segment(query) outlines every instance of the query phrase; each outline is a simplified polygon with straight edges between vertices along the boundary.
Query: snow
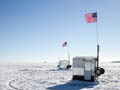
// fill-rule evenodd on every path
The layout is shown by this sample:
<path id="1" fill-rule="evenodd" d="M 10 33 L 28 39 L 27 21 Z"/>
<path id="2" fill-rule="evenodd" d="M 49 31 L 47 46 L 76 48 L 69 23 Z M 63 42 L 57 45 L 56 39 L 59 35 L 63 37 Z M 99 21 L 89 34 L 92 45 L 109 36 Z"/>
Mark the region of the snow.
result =
<path id="1" fill-rule="evenodd" d="M 50 63 L 40 63 L 42 64 L 18 65 L 0 65 L 0 90 L 120 90 L 120 63 L 103 63 L 99 64 L 105 69 L 105 74 L 101 75 L 98 80 L 99 81 L 91 82 L 76 81 L 72 81 L 72 69 L 68 70 L 59 70 L 57 67 L 57 63 L 52 64 Z"/>

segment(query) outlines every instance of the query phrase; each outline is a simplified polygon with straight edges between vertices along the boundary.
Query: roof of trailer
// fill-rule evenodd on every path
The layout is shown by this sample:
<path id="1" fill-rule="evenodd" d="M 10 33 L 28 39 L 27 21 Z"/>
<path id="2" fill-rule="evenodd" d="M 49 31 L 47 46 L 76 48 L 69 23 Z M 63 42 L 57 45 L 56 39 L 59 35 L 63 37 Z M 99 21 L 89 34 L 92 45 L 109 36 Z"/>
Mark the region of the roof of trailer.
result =
<path id="1" fill-rule="evenodd" d="M 79 59 L 92 60 L 96 60 L 98 58 L 94 56 L 77 56 L 72 59 Z"/>

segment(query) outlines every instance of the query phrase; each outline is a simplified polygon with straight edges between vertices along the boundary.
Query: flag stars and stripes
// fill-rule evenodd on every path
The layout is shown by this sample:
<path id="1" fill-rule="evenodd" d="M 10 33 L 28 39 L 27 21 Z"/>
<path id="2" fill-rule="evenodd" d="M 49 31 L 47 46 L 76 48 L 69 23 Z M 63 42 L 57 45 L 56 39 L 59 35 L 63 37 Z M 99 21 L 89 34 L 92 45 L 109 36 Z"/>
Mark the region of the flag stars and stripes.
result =
<path id="1" fill-rule="evenodd" d="M 67 42 L 65 42 L 62 44 L 62 48 L 63 47 L 67 46 Z"/>
<path id="2" fill-rule="evenodd" d="M 89 14 L 85 14 L 85 16 L 87 23 L 93 23 L 97 22 L 97 13 L 87 13 Z"/>

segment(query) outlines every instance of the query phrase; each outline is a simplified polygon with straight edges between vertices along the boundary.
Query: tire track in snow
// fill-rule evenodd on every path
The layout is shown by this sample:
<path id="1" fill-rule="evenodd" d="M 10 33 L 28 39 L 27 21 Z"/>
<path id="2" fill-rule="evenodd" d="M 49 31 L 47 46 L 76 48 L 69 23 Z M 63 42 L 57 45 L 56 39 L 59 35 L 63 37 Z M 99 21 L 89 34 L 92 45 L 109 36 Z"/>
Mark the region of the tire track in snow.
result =
<path id="1" fill-rule="evenodd" d="M 23 90 L 21 89 L 20 89 L 12 85 L 13 82 L 14 84 L 15 80 L 11 80 L 10 82 L 9 80 L 8 86 L 13 89 L 18 90 Z"/>

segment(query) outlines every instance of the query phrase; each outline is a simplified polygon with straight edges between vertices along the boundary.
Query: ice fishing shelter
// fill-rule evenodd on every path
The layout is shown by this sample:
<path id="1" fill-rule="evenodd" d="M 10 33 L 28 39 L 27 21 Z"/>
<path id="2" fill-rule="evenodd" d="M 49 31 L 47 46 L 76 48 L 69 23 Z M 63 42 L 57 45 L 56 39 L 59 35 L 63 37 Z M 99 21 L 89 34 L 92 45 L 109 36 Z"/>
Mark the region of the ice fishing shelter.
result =
<path id="1" fill-rule="evenodd" d="M 70 61 L 66 60 L 60 60 L 58 64 L 59 69 L 70 69 L 71 68 Z"/>
<path id="2" fill-rule="evenodd" d="M 96 75 L 95 71 L 97 64 L 97 58 L 95 57 L 91 57 L 87 56 L 85 57 L 74 57 L 73 60 L 73 80 L 89 81 L 94 81 L 96 79 Z"/>
<path id="3" fill-rule="evenodd" d="M 96 34 L 97 38 L 96 36 L 97 40 L 96 38 L 97 42 L 97 57 L 87 57 L 89 56 L 81 57 L 74 57 L 73 60 L 73 80 L 77 80 L 90 81 L 94 81 L 96 78 L 97 77 L 101 75 L 102 74 L 104 74 L 105 70 L 103 68 L 99 67 L 99 49 L 100 49 L 98 41 L 98 25 L 97 21 L 98 21 L 97 17 L 97 13 L 96 12 L 94 13 L 89 13 L 85 14 L 85 16 L 87 23 L 96 23 L 96 32 L 97 30 Z"/>

